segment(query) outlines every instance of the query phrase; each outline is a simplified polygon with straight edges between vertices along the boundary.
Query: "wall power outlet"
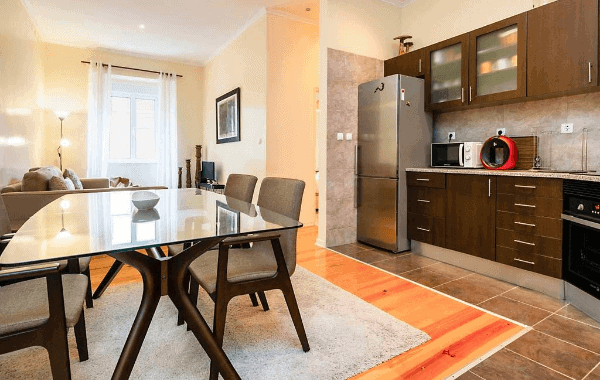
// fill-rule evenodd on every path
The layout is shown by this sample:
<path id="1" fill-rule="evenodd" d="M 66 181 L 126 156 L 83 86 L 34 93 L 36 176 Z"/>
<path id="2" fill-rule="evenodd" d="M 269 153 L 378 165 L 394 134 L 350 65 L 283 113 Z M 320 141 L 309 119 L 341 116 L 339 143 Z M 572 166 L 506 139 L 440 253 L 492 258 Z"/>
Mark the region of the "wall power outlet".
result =
<path id="1" fill-rule="evenodd" d="M 499 137 L 500 135 L 505 136 L 506 134 L 506 128 L 497 128 L 496 133 Z"/>
<path id="2" fill-rule="evenodd" d="M 448 141 L 455 140 L 456 138 L 456 133 L 454 132 L 449 132 L 448 135 Z"/>
<path id="3" fill-rule="evenodd" d="M 574 124 L 572 123 L 563 123 L 565 124 L 561 124 L 561 133 L 564 134 L 569 134 L 574 132 Z"/>

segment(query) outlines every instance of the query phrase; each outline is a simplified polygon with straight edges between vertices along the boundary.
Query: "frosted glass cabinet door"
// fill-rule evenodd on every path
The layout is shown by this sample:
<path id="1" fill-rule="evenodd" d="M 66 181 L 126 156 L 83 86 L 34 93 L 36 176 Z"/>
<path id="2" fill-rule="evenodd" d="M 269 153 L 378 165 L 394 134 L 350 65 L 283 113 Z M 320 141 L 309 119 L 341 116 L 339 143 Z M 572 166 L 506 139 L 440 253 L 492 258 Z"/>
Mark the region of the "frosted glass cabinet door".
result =
<path id="1" fill-rule="evenodd" d="M 526 16 L 522 14 L 499 22 L 472 32 L 471 37 L 469 96 L 469 103 L 487 102 L 525 96 L 526 70 L 525 62 L 526 30 Z"/>
<path id="2" fill-rule="evenodd" d="M 468 34 L 433 45 L 429 49 L 429 53 L 427 58 L 428 69 L 426 75 L 428 102 L 429 108 L 433 109 L 456 108 L 467 104 L 466 93 L 466 89 L 468 81 Z"/>

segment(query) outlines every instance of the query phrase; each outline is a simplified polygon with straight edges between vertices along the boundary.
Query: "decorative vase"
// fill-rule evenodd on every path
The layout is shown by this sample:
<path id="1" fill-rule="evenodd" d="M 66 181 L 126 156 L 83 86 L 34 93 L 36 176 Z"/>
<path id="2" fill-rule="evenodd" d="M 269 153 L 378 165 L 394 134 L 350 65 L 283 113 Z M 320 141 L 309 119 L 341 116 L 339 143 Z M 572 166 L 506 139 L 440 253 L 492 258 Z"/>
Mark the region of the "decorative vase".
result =
<path id="1" fill-rule="evenodd" d="M 201 181 L 201 171 L 202 151 L 202 145 L 196 145 L 196 164 L 195 179 L 195 183 L 196 187 L 198 187 Z"/>
<path id="2" fill-rule="evenodd" d="M 181 189 L 182 187 L 182 173 L 183 167 L 179 167 L 178 170 L 178 188 Z"/>
<path id="3" fill-rule="evenodd" d="M 187 188 L 191 188 L 191 159 L 186 159 L 186 186 Z"/>

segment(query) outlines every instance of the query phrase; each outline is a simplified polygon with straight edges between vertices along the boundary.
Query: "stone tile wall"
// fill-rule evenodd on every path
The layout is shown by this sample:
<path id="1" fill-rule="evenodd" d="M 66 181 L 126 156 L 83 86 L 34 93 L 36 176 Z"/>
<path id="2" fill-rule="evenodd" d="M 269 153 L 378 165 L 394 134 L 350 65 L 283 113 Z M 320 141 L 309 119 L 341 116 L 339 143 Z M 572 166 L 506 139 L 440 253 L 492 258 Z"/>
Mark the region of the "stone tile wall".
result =
<path id="1" fill-rule="evenodd" d="M 383 76 L 383 61 L 328 48 L 327 125 L 327 171 L 326 246 L 333 246 L 351 243 L 356 241 L 356 210 L 354 206 L 354 148 L 357 142 L 358 122 L 358 85 L 379 78 Z M 337 132 L 344 132 L 344 141 L 337 141 Z M 345 133 L 352 133 L 352 141 L 345 140 Z"/>
<path id="2" fill-rule="evenodd" d="M 562 170 L 581 170 L 582 156 L 582 134 L 583 128 L 588 128 L 588 169 L 600 170 L 600 93 L 591 93 L 558 98 L 447 113 L 434 115 L 434 142 L 441 142 L 447 141 L 448 132 L 456 132 L 457 141 L 484 141 L 495 134 L 496 128 L 504 127 L 508 136 L 522 136 L 531 135 L 533 131 L 538 133 L 552 131 L 552 137 L 546 140 L 540 139 L 542 153 L 546 149 L 551 152 L 552 168 Z M 574 123 L 574 134 L 560 134 L 561 123 Z"/>

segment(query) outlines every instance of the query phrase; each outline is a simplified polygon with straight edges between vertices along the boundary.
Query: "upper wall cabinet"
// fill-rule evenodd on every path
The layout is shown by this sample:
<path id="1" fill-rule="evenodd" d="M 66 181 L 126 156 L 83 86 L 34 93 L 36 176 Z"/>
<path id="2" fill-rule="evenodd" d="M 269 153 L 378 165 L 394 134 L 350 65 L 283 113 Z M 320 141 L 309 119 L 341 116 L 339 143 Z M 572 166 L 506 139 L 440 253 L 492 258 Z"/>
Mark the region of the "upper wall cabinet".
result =
<path id="1" fill-rule="evenodd" d="M 522 14 L 470 32 L 469 81 L 469 104 L 475 104 L 493 102 L 501 100 L 518 98 L 526 96 L 526 75 L 527 15 Z"/>
<path id="2" fill-rule="evenodd" d="M 468 84 L 468 67 L 469 35 L 465 34 L 436 44 L 427 48 L 428 53 L 426 57 L 427 70 L 426 71 L 426 104 L 430 110 L 438 110 L 450 108 L 457 108 L 467 105 L 466 92 Z"/>
<path id="3" fill-rule="evenodd" d="M 535 9 L 528 12 L 528 31 L 529 35 L 527 47 L 527 96 L 537 96 L 568 91 L 575 91 L 598 85 L 598 0 L 561 0 Z"/>
<path id="4" fill-rule="evenodd" d="M 385 61 L 384 64 L 384 76 L 387 76 L 397 74 L 405 75 L 415 77 L 424 77 L 425 73 L 425 67 L 426 49 L 420 49 L 396 57 Z"/>

